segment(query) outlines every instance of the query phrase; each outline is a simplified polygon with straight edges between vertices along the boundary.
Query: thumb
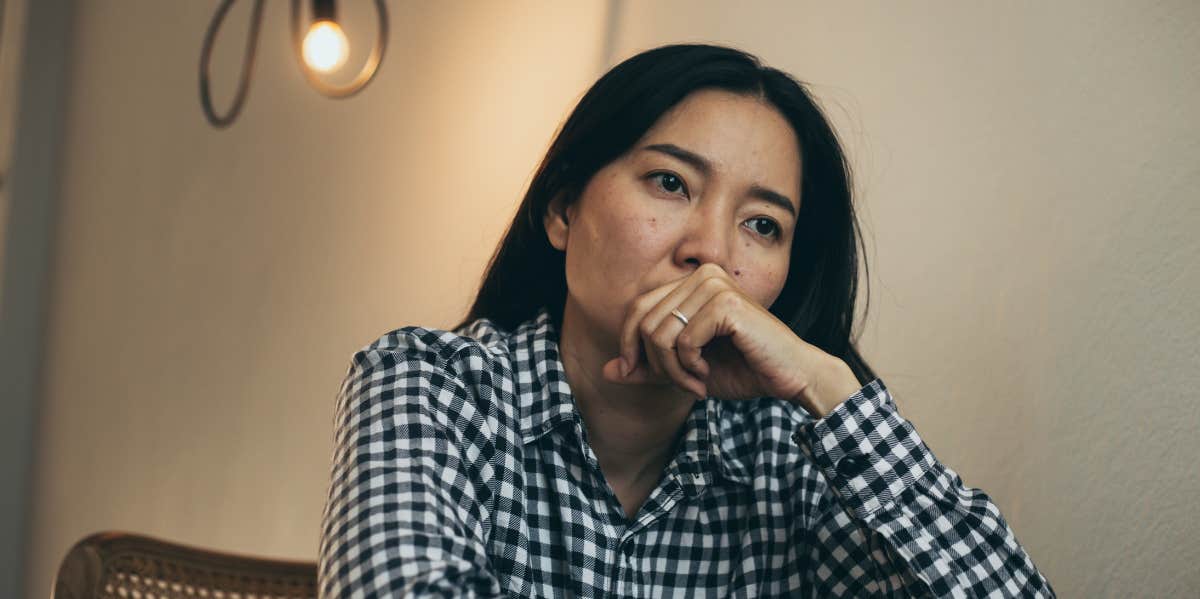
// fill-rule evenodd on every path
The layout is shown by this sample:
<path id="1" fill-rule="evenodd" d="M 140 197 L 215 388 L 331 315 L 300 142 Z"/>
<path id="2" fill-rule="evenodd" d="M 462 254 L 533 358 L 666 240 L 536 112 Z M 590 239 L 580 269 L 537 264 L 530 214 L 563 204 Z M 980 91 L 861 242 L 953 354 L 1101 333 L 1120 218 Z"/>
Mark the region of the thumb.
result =
<path id="1" fill-rule="evenodd" d="M 602 369 L 602 373 L 605 379 L 613 383 L 626 384 L 637 384 L 651 382 L 657 379 L 650 377 L 648 371 L 639 364 L 626 376 L 622 376 L 621 371 L 621 358 L 617 357 L 606 362 Z"/>

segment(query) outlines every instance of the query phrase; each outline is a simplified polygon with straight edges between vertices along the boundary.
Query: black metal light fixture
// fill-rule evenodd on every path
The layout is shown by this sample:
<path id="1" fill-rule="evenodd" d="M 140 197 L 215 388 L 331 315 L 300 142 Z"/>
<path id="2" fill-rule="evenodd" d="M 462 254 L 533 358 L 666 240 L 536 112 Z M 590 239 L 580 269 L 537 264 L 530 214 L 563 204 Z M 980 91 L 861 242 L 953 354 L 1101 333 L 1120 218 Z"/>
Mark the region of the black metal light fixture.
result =
<path id="1" fill-rule="evenodd" d="M 292 0 L 291 15 L 293 53 L 301 70 L 310 86 L 329 98 L 347 98 L 359 92 L 374 78 L 382 61 L 388 35 L 388 19 L 385 0 L 375 0 L 378 24 L 377 40 L 370 54 L 356 76 L 350 83 L 340 86 L 330 84 L 322 78 L 322 74 L 334 72 L 343 66 L 349 53 L 349 43 L 339 24 L 334 0 L 312 0 L 311 20 L 306 22 L 302 17 L 301 0 Z M 208 122 L 217 128 L 226 128 L 236 119 L 245 101 L 254 64 L 264 4 L 264 0 L 255 0 L 238 87 L 229 111 L 223 115 L 217 113 L 212 103 L 209 76 L 212 49 L 217 32 L 234 0 L 223 0 L 210 23 L 204 39 L 199 67 L 201 104 Z"/>

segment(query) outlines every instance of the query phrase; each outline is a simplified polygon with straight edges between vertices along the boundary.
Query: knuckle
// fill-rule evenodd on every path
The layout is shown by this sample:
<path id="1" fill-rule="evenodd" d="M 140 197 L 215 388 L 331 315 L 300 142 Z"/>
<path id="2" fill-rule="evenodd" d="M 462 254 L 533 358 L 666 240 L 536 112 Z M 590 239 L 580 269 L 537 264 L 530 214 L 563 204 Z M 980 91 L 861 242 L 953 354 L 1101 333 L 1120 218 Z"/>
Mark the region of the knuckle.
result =
<path id="1" fill-rule="evenodd" d="M 664 350 L 670 349 L 672 344 L 669 336 L 660 330 L 651 335 L 651 342 L 657 347 Z"/>
<path id="2" fill-rule="evenodd" d="M 727 309 L 731 309 L 737 307 L 741 300 L 741 296 L 733 290 L 726 288 L 718 293 L 717 299 L 720 303 L 719 305 Z"/>
<path id="3" fill-rule="evenodd" d="M 631 311 L 634 313 L 645 312 L 656 303 L 655 298 L 649 295 L 644 295 L 638 298 L 631 304 Z"/>
<path id="4" fill-rule="evenodd" d="M 704 291 L 713 294 L 718 293 L 728 288 L 723 279 L 713 277 L 705 280 L 700 284 L 700 288 Z"/>
<path id="5" fill-rule="evenodd" d="M 638 324 L 638 330 L 641 335 L 646 338 L 653 338 L 654 334 L 654 329 L 648 321 L 644 320 Z"/>
<path id="6" fill-rule="evenodd" d="M 693 346 L 691 337 L 686 330 L 680 333 L 676 338 L 676 344 L 679 348 L 684 349 L 691 349 Z"/>

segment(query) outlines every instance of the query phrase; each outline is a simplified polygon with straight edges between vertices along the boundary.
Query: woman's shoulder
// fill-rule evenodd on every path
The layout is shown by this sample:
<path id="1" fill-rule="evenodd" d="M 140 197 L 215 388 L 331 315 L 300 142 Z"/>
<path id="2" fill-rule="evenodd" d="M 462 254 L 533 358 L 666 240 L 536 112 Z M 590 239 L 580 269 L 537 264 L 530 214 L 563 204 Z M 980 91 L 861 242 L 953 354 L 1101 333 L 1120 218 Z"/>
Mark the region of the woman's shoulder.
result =
<path id="1" fill-rule="evenodd" d="M 353 354 L 352 367 L 365 372 L 376 370 L 382 367 L 395 367 L 402 363 L 417 362 L 434 371 L 442 371 L 448 373 L 465 374 L 467 370 L 477 370 L 499 362 L 506 363 L 509 351 L 507 341 L 511 334 L 488 319 L 478 319 L 456 329 L 446 329 L 420 325 L 403 326 L 384 333 Z"/>
<path id="2" fill-rule="evenodd" d="M 504 329 L 486 319 L 478 319 L 454 330 L 412 324 L 388 331 L 355 352 L 340 391 L 338 404 L 343 427 L 364 431 L 377 430 L 383 417 L 394 427 L 396 417 L 426 418 L 447 430 L 457 430 L 461 434 L 492 438 L 503 435 L 516 438 L 516 409 L 514 392 L 518 387 L 511 356 L 515 333 Z"/>

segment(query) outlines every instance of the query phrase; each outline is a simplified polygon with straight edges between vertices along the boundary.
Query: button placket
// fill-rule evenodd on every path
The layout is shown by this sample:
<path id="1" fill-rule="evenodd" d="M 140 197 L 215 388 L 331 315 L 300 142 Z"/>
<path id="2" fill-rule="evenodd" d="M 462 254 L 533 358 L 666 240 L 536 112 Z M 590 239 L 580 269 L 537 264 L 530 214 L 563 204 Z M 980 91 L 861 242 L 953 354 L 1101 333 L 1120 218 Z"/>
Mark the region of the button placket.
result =
<path id="1" fill-rule="evenodd" d="M 633 542 L 632 538 L 627 538 L 621 541 L 615 552 L 616 556 L 613 569 L 613 586 L 616 590 L 613 596 L 626 597 L 632 597 L 631 593 L 636 590 L 633 579 L 634 570 L 632 566 Z"/>

